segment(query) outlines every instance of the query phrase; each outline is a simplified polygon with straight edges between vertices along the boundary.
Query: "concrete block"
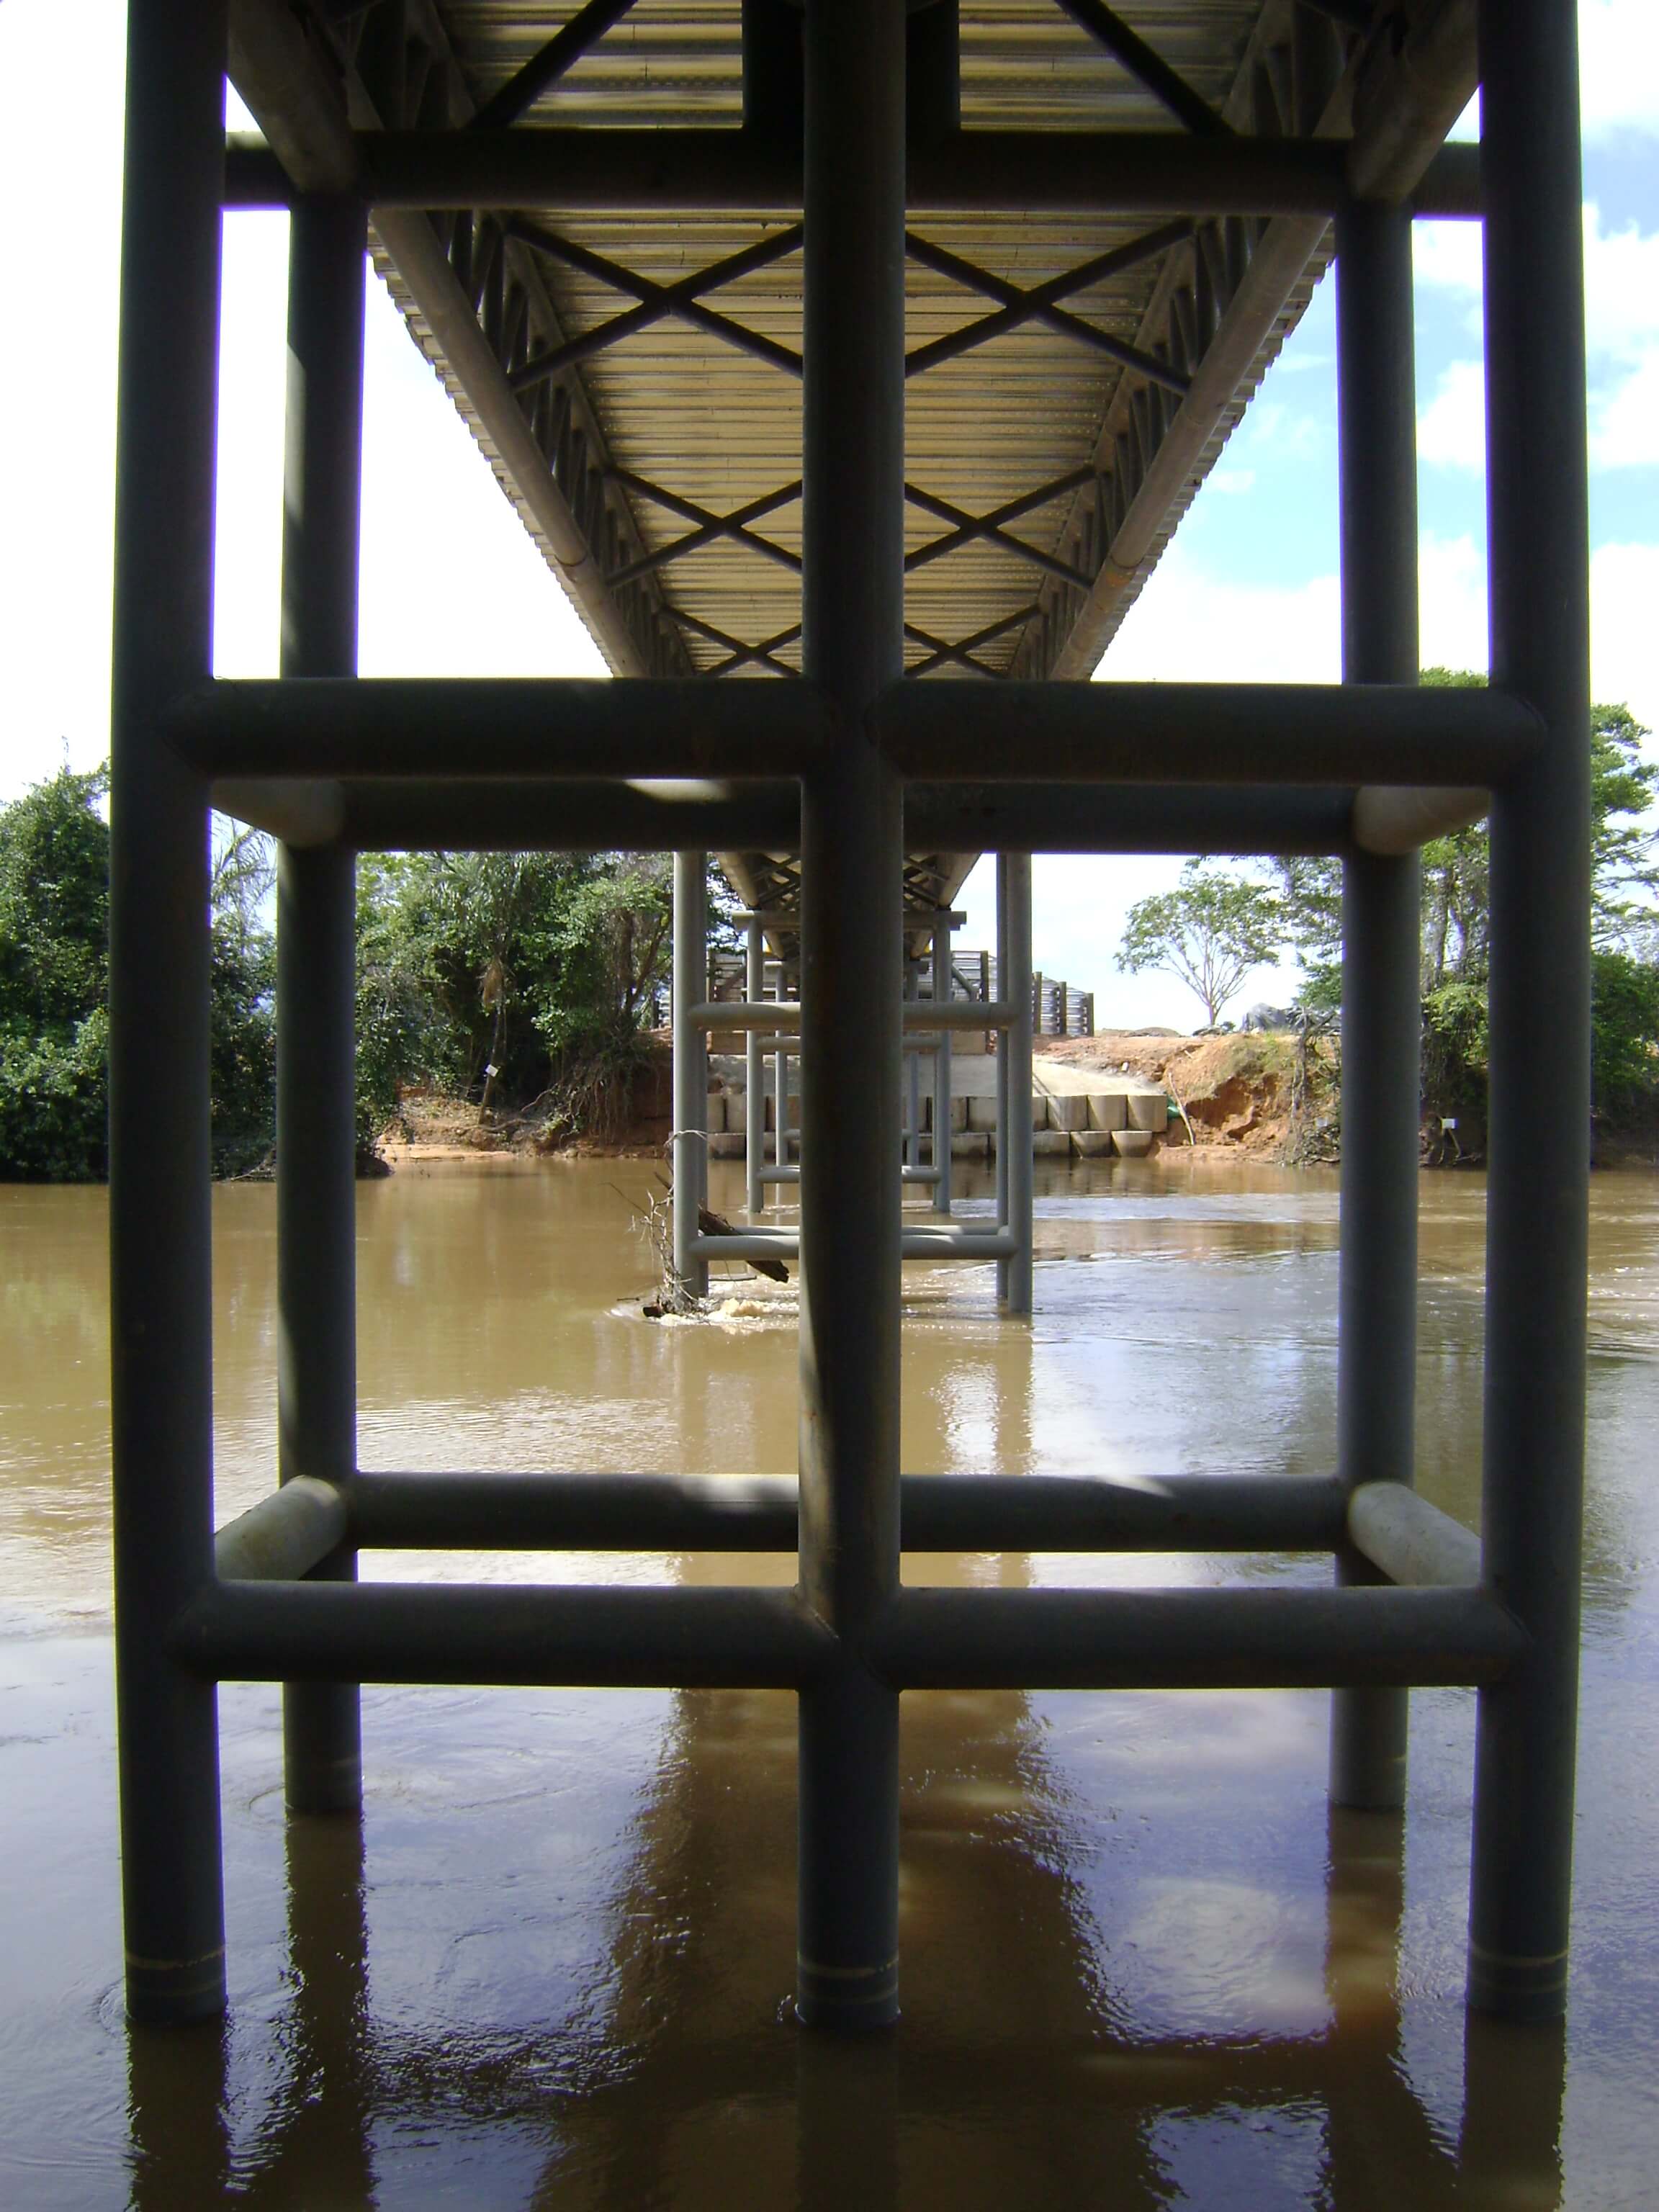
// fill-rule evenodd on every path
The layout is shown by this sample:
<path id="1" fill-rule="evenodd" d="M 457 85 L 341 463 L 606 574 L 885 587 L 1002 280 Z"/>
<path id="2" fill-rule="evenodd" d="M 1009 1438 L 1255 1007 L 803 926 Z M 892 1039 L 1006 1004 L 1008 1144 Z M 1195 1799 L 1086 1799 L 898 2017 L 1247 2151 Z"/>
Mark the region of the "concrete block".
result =
<path id="1" fill-rule="evenodd" d="M 1121 1091 L 1090 1093 L 1087 1097 L 1088 1127 L 1091 1131 L 1108 1133 L 1127 1126 L 1127 1109 L 1126 1096 Z"/>
<path id="2" fill-rule="evenodd" d="M 1088 1126 L 1088 1099 L 1084 1094 L 1051 1094 L 1047 1097 L 1048 1127 L 1052 1130 L 1069 1133 L 1086 1129 Z"/>
<path id="3" fill-rule="evenodd" d="M 727 1127 L 726 1097 L 722 1092 L 709 1092 L 707 1097 L 705 1127 L 711 1136 L 725 1133 Z"/>
<path id="4" fill-rule="evenodd" d="M 1127 1096 L 1127 1127 L 1130 1131 L 1141 1131 L 1161 1135 L 1168 1124 L 1168 1098 L 1163 1088 L 1133 1091 Z"/>
<path id="5" fill-rule="evenodd" d="M 995 1130 L 997 1120 L 997 1101 L 994 1098 L 975 1098 L 953 1102 L 953 1107 L 958 1103 L 965 1109 L 967 1130 L 971 1133 L 991 1133 Z"/>
<path id="6" fill-rule="evenodd" d="M 1074 1131 L 1070 1140 L 1078 1156 L 1083 1158 L 1093 1158 L 1109 1154 L 1113 1152 L 1115 1132 L 1102 1128 L 1090 1128 Z"/>
<path id="7" fill-rule="evenodd" d="M 953 1134 L 951 1140 L 951 1158 L 984 1161 L 991 1156 L 991 1141 L 988 1133 L 972 1129 Z"/>
<path id="8" fill-rule="evenodd" d="M 744 1134 L 739 1132 L 710 1133 L 708 1143 L 708 1151 L 710 1158 L 722 1159 L 741 1159 L 745 1157 L 746 1148 Z"/>
<path id="9" fill-rule="evenodd" d="M 1072 1146 L 1072 1136 L 1063 1130 L 1039 1129 L 1033 1132 L 1032 1146 L 1034 1158 L 1070 1158 Z"/>
<path id="10" fill-rule="evenodd" d="M 1112 1133 L 1114 1150 L 1118 1156 L 1127 1158 L 1142 1158 L 1150 1152 L 1153 1135 L 1150 1130 L 1127 1128 Z"/>
<path id="11" fill-rule="evenodd" d="M 953 1132 L 963 1132 L 968 1128 L 968 1114 L 969 1101 L 964 1097 L 953 1097 L 951 1103 L 950 1115 L 951 1127 Z"/>

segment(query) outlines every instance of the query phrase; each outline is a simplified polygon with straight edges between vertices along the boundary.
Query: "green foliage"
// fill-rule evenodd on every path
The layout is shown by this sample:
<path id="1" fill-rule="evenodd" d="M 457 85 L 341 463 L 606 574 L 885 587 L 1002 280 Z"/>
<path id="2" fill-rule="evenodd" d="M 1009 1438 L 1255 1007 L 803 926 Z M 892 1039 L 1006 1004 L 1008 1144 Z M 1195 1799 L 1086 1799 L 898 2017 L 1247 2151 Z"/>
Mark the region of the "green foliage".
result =
<path id="1" fill-rule="evenodd" d="M 669 862 L 662 854 L 443 854 L 363 857 L 359 875 L 358 1093 L 360 1129 L 382 1127 L 394 1111 L 399 1083 L 419 1079 L 478 1097 L 482 1114 L 504 1100 L 524 1103 L 555 1091 L 573 1125 L 589 1126 L 612 1115 L 640 1054 L 639 1036 L 668 977 L 671 912 Z"/>
<path id="2" fill-rule="evenodd" d="M 1659 791 L 1659 768 L 1642 758 L 1641 744 L 1649 734 L 1624 705 L 1597 704 L 1590 716 L 1590 838 L 1595 1091 L 1598 1113 L 1628 1115 L 1659 1096 L 1654 1003 L 1659 993 L 1659 971 L 1650 957 L 1658 941 L 1659 872 L 1648 814 Z M 1426 843 L 1422 851 L 1423 889 L 1421 983 L 1424 998 L 1424 1096 L 1433 1111 L 1480 1126 L 1484 1122 L 1486 1075 L 1486 986 L 1488 971 L 1491 854 L 1485 821 Z M 1289 937 L 1309 976 L 1304 1003 L 1334 1006 L 1340 997 L 1341 873 L 1340 862 L 1296 857 L 1274 862 Z M 1433 667 L 1420 674 L 1424 686 L 1478 688 L 1487 681 L 1482 674 Z"/>
<path id="3" fill-rule="evenodd" d="M 1652 1105 L 1659 1096 L 1659 967 L 1620 951 L 1602 950 L 1592 953 L 1592 1091 L 1596 1113 L 1625 1117 Z"/>
<path id="4" fill-rule="evenodd" d="M 100 1180 L 107 1172 L 108 1022 L 106 1010 L 100 1005 L 78 1022 L 56 1033 L 32 1037 L 18 1030 L 0 1030 L 0 1181 L 68 1182 Z"/>
<path id="5" fill-rule="evenodd" d="M 1199 996 L 1211 1025 L 1252 969 L 1276 960 L 1285 939 L 1280 902 L 1268 886 L 1193 860 L 1186 864 L 1176 890 L 1138 902 L 1129 911 L 1116 965 L 1128 973 L 1153 968 L 1174 974 Z"/>
<path id="6" fill-rule="evenodd" d="M 96 805 L 107 787 L 105 774 L 77 775 L 66 769 L 0 811 L 0 1027 L 66 1031 L 105 1002 L 108 915 L 109 831 Z"/>
<path id="7" fill-rule="evenodd" d="M 94 1180 L 106 1173 L 108 1036 L 106 1005 L 109 832 L 97 805 L 106 787 L 103 774 L 77 775 L 65 769 L 0 811 L 0 1180 Z"/>
<path id="8" fill-rule="evenodd" d="M 1436 986 L 1424 995 L 1422 1094 L 1435 1114 L 1485 1128 L 1488 1040 L 1486 995 L 1484 985 L 1453 980 Z M 1481 1140 L 1477 1137 L 1462 1149 L 1478 1151 Z"/>

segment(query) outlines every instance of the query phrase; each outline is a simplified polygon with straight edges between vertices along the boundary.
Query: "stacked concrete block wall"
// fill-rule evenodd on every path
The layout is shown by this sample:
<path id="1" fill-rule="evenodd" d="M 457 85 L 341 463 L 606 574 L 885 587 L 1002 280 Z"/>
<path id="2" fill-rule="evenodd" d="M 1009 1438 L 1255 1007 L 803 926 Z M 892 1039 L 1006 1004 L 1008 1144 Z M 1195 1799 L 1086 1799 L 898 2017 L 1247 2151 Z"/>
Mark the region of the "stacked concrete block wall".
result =
<path id="1" fill-rule="evenodd" d="M 1171 1109 L 1164 1090 L 1139 1078 L 1092 1070 L 1043 1067 L 1032 1101 L 1033 1153 L 1038 1158 L 1143 1158 L 1164 1135 Z M 951 1102 L 951 1158 L 985 1163 L 994 1158 L 997 1116 L 994 1058 L 963 1053 L 953 1062 L 953 1096 Z M 716 1073 L 708 1100 L 708 1150 L 714 1159 L 741 1159 L 745 1156 L 747 1107 L 745 1086 L 737 1068 Z M 775 1158 L 775 1068 L 769 1056 L 764 1072 L 765 1158 Z M 933 1162 L 933 1100 L 924 1079 L 919 1152 L 924 1164 Z M 790 1156 L 794 1158 L 800 1116 L 799 1096 L 792 1082 L 785 1105 Z"/>

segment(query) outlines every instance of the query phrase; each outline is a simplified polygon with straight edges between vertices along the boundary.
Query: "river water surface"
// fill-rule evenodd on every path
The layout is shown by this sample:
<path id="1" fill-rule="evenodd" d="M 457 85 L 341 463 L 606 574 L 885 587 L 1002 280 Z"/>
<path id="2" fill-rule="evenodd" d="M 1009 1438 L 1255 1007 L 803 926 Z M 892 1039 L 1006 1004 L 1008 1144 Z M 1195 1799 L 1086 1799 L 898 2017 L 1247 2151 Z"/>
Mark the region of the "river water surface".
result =
<path id="1" fill-rule="evenodd" d="M 221 1698 L 232 2008 L 223 2027 L 169 2035 L 127 2030 L 121 2015 L 108 1592 L 106 1197 L 98 1189 L 0 1189 L 0 2203 L 20 2208 L 1124 2208 L 1651 2207 L 1659 2204 L 1659 1178 L 1607 1174 L 1594 1184 L 1585 1662 L 1572 2004 L 1565 2033 L 1467 2027 L 1461 2001 L 1473 1715 L 1468 1692 L 1417 1693 L 1407 1818 L 1328 1814 L 1322 1693 L 915 1694 L 904 1699 L 903 2022 L 890 2038 L 843 2046 L 793 2027 L 793 1711 L 784 1694 L 372 1688 L 364 1692 L 367 1808 L 356 1823 L 283 1820 L 276 1689 L 228 1684 Z M 1000 1319 L 990 1267 L 906 1269 L 904 1463 L 908 1470 L 1160 1474 L 1328 1470 L 1334 1460 L 1336 1181 L 1203 1155 L 1038 1170 L 1036 1316 Z M 637 1316 L 653 1271 L 625 1200 L 651 1188 L 642 1164 L 486 1162 L 405 1168 L 358 1193 L 362 1464 L 370 1468 L 793 1472 L 796 1326 L 787 1295 L 720 1326 L 655 1327 Z M 1471 1524 L 1477 1517 L 1483 1182 L 1461 1175 L 1424 1181 L 1419 1393 L 1421 1486 Z M 274 1480 L 273 1192 L 249 1186 L 215 1193 L 219 1514 L 240 1511 Z M 909 1579 L 1036 1584 L 1323 1580 L 1322 1559 L 1038 1556 L 908 1559 Z M 792 1578 L 787 1559 L 366 1557 L 371 1575 L 642 1582 Z"/>

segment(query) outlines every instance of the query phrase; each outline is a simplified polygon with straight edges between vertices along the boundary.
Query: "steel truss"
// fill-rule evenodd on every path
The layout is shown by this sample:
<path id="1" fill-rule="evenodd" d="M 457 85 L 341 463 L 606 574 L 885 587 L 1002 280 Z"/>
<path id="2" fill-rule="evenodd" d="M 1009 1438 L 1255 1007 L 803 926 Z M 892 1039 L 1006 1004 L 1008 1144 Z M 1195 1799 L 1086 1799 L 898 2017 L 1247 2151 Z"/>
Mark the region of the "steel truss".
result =
<path id="1" fill-rule="evenodd" d="M 1559 0 L 1482 0 L 1492 687 L 1489 694 L 1415 693 L 1409 234 L 1425 129 L 1250 153 L 1233 133 L 1171 134 L 1122 204 L 1219 206 L 1192 236 L 1193 311 L 1180 405 L 1143 380 L 1107 428 L 1137 455 L 1017 654 L 1015 677 L 1063 672 L 1132 586 L 1125 535 L 1162 529 L 1146 488 L 1182 454 L 1183 482 L 1338 213 L 1345 683 L 1338 688 L 1068 686 L 1006 682 L 946 692 L 904 681 L 906 221 L 951 185 L 948 127 L 906 209 L 906 14 L 896 0 L 806 0 L 799 154 L 705 149 L 704 176 L 754 156 L 799 178 L 805 296 L 799 682 L 714 687 L 689 679 L 656 569 L 583 602 L 636 681 L 610 685 L 358 684 L 351 672 L 364 191 L 390 173 L 429 206 L 446 161 L 476 211 L 439 230 L 382 199 L 380 245 L 426 286 L 417 311 L 477 393 L 495 377 L 540 459 L 504 465 L 579 593 L 653 550 L 614 497 L 618 472 L 568 378 L 526 416 L 507 377 L 563 342 L 526 244 L 477 211 L 493 163 L 564 163 L 613 192 L 617 164 L 637 183 L 643 150 L 540 147 L 487 127 L 368 144 L 340 117 L 276 146 L 294 161 L 291 345 L 299 404 L 289 440 L 283 665 L 276 684 L 214 684 L 210 678 L 218 264 L 227 9 L 133 0 L 131 7 L 115 635 L 111 1065 L 115 1547 L 129 2007 L 176 2023 L 225 2002 L 214 1683 L 245 1674 L 285 1680 L 289 1802 L 349 1813 L 358 1802 L 359 1678 L 776 1686 L 800 1701 L 799 2010 L 814 2026 L 874 2027 L 897 2013 L 897 1698 L 907 1686 L 1330 1683 L 1339 1804 L 1399 1805 L 1402 1690 L 1442 1681 L 1480 1686 L 1468 1993 L 1472 2004 L 1516 2017 L 1551 2017 L 1565 2004 L 1576 1685 L 1588 1131 L 1588 593 L 1575 26 Z M 350 851 L 402 824 L 410 842 L 644 842 L 698 823 L 787 826 L 799 879 L 802 1455 L 797 1485 L 366 1475 L 356 1470 L 351 1231 Z M 1018 939 L 1030 849 L 1139 841 L 1340 848 L 1348 858 L 1340 1455 L 1332 1480 L 1164 1485 L 1153 1502 L 1100 1483 L 906 1481 L 898 1465 L 902 974 L 906 857 L 924 823 L 1002 849 L 1003 974 L 1030 965 Z M 1416 945 L 1410 823 L 1492 794 L 1492 982 L 1484 1545 L 1410 1491 Z M 280 1491 L 217 1540 L 211 1528 L 206 810 L 216 788 L 262 807 L 283 835 Z M 605 1543 L 647 1547 L 794 1535 L 793 1591 L 352 1586 L 358 1547 L 419 1541 Z M 905 1546 L 1304 1544 L 1330 1550 L 1339 1585 L 1326 1590 L 1018 1592 L 904 1589 Z M 1079 175 L 1120 190 L 1119 143 L 1036 148 L 1018 132 L 981 168 L 975 189 L 1027 205 Z M 1331 18 L 1303 9 L 1285 96 L 1304 124 L 1322 124 L 1353 61 Z M 401 44 L 380 118 L 453 122 L 452 81 Z M 252 0 L 230 11 L 238 64 L 257 77 L 287 33 Z M 619 9 L 590 5 L 516 82 L 520 105 Z M 694 777 L 717 787 L 702 800 L 632 789 L 625 780 Z M 1005 1218 L 1018 1218 L 1030 1148 L 1005 1147 Z M 856 1068 L 867 1110 L 839 1111 L 840 1071 Z M 1273 47 L 1250 64 L 1264 98 L 1277 82 Z"/>

